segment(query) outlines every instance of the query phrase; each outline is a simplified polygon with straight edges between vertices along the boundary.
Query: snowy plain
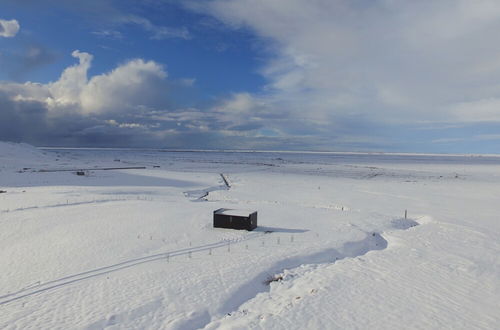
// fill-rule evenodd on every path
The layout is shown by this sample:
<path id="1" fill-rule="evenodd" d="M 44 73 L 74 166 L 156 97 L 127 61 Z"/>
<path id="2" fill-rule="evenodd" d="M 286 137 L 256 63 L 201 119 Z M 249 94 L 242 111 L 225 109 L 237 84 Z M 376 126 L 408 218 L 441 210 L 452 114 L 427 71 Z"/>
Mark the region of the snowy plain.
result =
<path id="1" fill-rule="evenodd" d="M 500 156 L 354 154 L 340 153 L 218 152 L 167 152 L 159 150 L 79 149 L 37 149 L 28 145 L 0 142 L 0 328 L 13 329 L 238 329 L 500 329 Z M 218 208 L 258 210 L 258 228 L 251 232 L 212 228 L 212 212 Z M 139 169 L 101 170 L 101 168 L 144 167 Z M 230 188 L 225 185 L 221 173 L 229 180 Z M 86 175 L 76 176 L 76 170 L 83 170 Z"/>

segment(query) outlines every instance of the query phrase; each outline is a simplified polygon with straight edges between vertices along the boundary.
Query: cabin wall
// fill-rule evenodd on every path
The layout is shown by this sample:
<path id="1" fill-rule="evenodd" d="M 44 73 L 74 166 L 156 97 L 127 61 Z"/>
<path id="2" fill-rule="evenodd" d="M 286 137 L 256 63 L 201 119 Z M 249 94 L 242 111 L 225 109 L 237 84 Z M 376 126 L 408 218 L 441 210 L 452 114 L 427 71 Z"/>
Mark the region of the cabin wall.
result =
<path id="1" fill-rule="evenodd" d="M 249 217 L 236 216 L 223 214 L 217 214 L 214 212 L 213 226 L 216 228 L 223 228 L 247 230 L 251 231 L 257 227 L 257 212 L 252 213 Z"/>

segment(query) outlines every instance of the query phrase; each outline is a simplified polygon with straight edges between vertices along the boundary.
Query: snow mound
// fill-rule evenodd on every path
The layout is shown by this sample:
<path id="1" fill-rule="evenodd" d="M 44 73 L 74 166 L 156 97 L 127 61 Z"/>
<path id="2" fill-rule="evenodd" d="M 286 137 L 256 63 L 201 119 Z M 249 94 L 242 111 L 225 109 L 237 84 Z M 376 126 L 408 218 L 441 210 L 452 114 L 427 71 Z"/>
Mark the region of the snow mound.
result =
<path id="1" fill-rule="evenodd" d="M 42 155 L 42 152 L 34 146 L 24 143 L 20 143 L 8 142 L 0 141 L 0 157 L 10 157 L 31 156 Z"/>
<path id="2" fill-rule="evenodd" d="M 37 163 L 39 161 L 47 158 L 45 154 L 40 150 L 33 146 L 25 143 L 20 143 L 6 142 L 0 141 L 0 163 L 2 168 L 19 167 L 23 167 L 30 166 Z"/>

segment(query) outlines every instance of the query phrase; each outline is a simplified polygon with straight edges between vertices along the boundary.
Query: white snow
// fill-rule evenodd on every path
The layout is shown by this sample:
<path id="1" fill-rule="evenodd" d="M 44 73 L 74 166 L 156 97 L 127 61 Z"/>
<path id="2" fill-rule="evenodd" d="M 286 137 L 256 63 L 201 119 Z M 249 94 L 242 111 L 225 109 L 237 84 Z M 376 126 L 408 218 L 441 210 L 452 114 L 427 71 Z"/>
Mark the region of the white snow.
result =
<path id="1" fill-rule="evenodd" d="M 217 212 L 218 214 L 231 215 L 236 216 L 247 217 L 255 211 L 248 210 L 236 209 L 223 209 Z"/>
<path id="2" fill-rule="evenodd" d="M 500 157 L 483 156 L 281 153 L 166 152 L 151 150 L 73 149 L 39 150 L 30 146 L 0 142 L 0 191 L 0 233 L 0 328 L 13 329 L 198 329 L 345 329 L 350 328 L 399 329 L 403 328 L 498 329 L 500 325 L 500 230 L 498 197 L 500 193 Z M 258 228 L 252 232 L 212 228 L 213 211 L 220 208 L 258 211 Z M 136 170 L 98 170 L 105 167 L 126 167 L 146 166 Z M 86 176 L 75 176 L 75 171 L 82 168 L 91 169 Z M 231 180 L 231 188 L 226 187 L 219 173 Z M 38 172 L 45 169 L 73 170 L 58 172 Z"/>

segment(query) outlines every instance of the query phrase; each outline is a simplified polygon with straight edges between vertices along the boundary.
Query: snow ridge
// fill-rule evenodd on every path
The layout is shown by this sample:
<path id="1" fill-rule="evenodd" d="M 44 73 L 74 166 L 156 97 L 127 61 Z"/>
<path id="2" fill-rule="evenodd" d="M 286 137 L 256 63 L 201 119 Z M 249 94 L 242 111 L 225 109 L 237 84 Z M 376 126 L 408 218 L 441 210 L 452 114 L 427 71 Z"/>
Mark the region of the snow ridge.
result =
<path id="1" fill-rule="evenodd" d="M 236 291 L 233 295 L 219 311 L 219 315 L 203 327 L 203 329 L 213 329 L 239 327 L 250 327 L 273 308 L 269 305 L 288 306 L 290 300 L 298 300 L 302 298 L 295 290 L 287 295 L 287 290 L 294 286 L 294 282 L 306 275 L 310 276 L 317 268 L 329 266 L 343 259 L 360 257 L 372 251 L 383 250 L 387 248 L 389 243 L 380 233 L 371 233 L 365 232 L 366 237 L 361 240 L 348 242 L 338 249 L 331 248 L 311 255 L 285 259 L 275 264 L 267 271 L 260 274 Z M 396 219 L 391 222 L 395 230 L 406 230 L 420 224 L 416 221 L 409 219 Z M 303 294 L 315 294 L 318 289 L 302 287 Z M 268 274 L 276 274 L 271 276 Z"/>

